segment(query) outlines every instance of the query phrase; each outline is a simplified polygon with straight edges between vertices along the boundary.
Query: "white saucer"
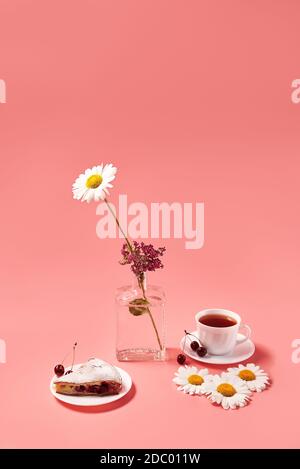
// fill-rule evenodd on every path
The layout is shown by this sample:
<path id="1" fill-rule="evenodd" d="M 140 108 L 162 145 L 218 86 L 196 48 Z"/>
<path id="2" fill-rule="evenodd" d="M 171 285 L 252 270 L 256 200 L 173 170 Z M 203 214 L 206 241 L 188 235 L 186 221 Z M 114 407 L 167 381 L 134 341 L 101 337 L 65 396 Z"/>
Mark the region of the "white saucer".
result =
<path id="1" fill-rule="evenodd" d="M 185 337 L 181 338 L 180 347 L 188 357 L 193 358 L 193 359 L 204 363 L 211 364 L 225 364 L 240 363 L 250 358 L 254 354 L 255 350 L 255 346 L 251 339 L 247 340 L 241 344 L 237 345 L 233 351 L 228 354 L 220 356 L 214 355 L 207 355 L 203 357 L 199 357 L 189 346 L 189 345 L 193 339 L 191 336 L 186 338 L 185 350 L 183 350 L 184 343 Z M 239 339 L 244 337 L 242 334 L 238 334 Z M 197 337 L 197 332 L 195 331 L 191 333 Z"/>
<path id="2" fill-rule="evenodd" d="M 50 383 L 50 390 L 53 396 L 54 396 L 59 400 L 66 403 L 77 406 L 97 406 L 106 404 L 111 403 L 120 399 L 128 393 L 132 386 L 132 380 L 129 374 L 125 371 L 119 367 L 115 367 L 121 375 L 122 381 L 122 390 L 119 394 L 106 396 L 75 396 L 60 394 L 55 391 L 54 382 L 56 376 L 53 377 Z M 73 366 L 74 370 L 81 365 L 79 364 Z"/>

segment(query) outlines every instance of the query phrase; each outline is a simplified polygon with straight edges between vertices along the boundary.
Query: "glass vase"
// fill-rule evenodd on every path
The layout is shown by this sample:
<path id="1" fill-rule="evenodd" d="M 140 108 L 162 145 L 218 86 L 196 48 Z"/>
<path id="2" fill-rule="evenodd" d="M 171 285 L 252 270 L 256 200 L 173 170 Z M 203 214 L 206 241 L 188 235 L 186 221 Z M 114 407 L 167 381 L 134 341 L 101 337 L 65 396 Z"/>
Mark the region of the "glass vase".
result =
<path id="1" fill-rule="evenodd" d="M 116 353 L 118 361 L 161 361 L 165 360 L 165 295 L 162 287 L 151 285 L 147 285 L 145 273 L 142 276 L 134 281 L 132 285 L 128 285 L 117 289 L 115 298 L 117 319 L 117 340 Z"/>

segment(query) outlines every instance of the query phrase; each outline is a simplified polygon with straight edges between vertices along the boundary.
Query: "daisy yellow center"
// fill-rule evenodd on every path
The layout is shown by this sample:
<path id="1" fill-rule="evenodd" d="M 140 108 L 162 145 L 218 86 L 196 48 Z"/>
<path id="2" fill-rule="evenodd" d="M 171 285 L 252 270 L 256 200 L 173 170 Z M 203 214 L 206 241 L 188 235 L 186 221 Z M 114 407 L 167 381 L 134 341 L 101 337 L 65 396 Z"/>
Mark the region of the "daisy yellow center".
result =
<path id="1" fill-rule="evenodd" d="M 86 181 L 86 187 L 89 189 L 94 189 L 98 188 L 101 184 L 103 179 L 101 175 L 97 174 L 96 174 L 89 176 L 87 180 Z"/>
<path id="2" fill-rule="evenodd" d="M 195 385 L 199 385 L 203 384 L 204 380 L 203 379 L 200 375 L 195 374 L 188 376 L 188 380 L 189 384 Z"/>
<path id="3" fill-rule="evenodd" d="M 237 392 L 236 390 L 231 384 L 227 383 L 222 383 L 217 387 L 217 391 L 223 395 L 223 396 L 228 397 L 232 397 Z"/>
<path id="4" fill-rule="evenodd" d="M 246 369 L 242 370 L 241 370 L 238 375 L 242 380 L 249 381 L 255 380 L 256 378 L 255 374 L 250 370 Z"/>

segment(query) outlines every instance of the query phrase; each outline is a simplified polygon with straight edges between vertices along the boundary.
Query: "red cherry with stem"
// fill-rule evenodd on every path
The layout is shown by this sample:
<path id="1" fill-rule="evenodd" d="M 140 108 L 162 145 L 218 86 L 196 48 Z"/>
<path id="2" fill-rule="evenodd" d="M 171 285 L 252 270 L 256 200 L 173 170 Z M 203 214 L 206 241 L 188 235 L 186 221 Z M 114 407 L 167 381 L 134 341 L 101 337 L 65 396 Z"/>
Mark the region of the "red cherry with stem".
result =
<path id="1" fill-rule="evenodd" d="M 65 371 L 63 364 L 62 364 L 66 358 L 68 354 L 65 356 L 61 364 L 56 365 L 54 369 L 54 371 L 57 377 L 60 377 L 66 374 L 66 375 L 72 372 L 73 370 L 74 361 L 75 355 L 75 351 L 77 344 L 77 342 L 75 342 L 75 343 L 73 346 L 73 356 L 71 369 L 69 370 L 65 373 Z"/>
<path id="2" fill-rule="evenodd" d="M 62 377 L 60 376 L 64 375 L 64 370 L 65 372 L 64 366 L 61 364 L 59 364 L 55 366 L 54 370 L 55 374 L 58 377 Z"/>
<path id="3" fill-rule="evenodd" d="M 188 335 L 198 340 L 193 340 L 190 344 L 191 349 L 197 353 L 199 357 L 204 356 L 207 354 L 207 349 L 206 351 L 205 347 L 202 347 L 200 342 L 197 336 L 185 330 L 186 331 L 184 331 L 186 335 L 185 337 Z"/>

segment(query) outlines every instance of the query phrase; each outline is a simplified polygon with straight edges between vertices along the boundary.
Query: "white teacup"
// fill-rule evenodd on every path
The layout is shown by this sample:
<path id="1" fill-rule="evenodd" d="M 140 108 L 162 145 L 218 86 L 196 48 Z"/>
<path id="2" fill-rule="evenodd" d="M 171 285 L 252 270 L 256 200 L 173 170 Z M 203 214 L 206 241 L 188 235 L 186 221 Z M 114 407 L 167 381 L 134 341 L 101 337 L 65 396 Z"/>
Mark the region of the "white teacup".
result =
<path id="1" fill-rule="evenodd" d="M 195 315 L 197 331 L 197 334 L 200 342 L 207 350 L 210 355 L 224 355 L 230 353 L 235 347 L 235 346 L 244 342 L 250 338 L 251 330 L 249 326 L 242 323 L 241 318 L 238 314 L 228 310 L 222 309 L 206 309 L 199 312 Z M 232 325 L 224 327 L 215 327 L 201 323 L 201 317 L 215 315 L 226 317 L 232 319 Z M 242 338 L 238 338 L 238 332 L 240 332 L 243 331 L 244 335 Z"/>

